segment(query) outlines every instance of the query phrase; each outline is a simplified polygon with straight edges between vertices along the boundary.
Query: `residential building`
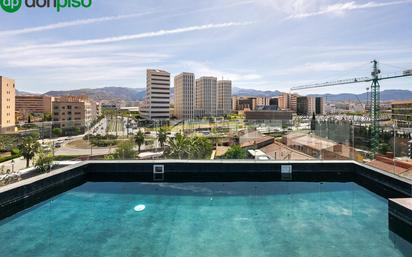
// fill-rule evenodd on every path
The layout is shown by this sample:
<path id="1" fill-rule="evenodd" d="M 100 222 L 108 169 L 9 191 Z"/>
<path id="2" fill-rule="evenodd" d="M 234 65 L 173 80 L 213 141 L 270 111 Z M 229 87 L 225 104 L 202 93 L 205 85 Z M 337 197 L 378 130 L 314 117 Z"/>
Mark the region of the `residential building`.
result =
<path id="1" fill-rule="evenodd" d="M 291 109 L 288 106 L 288 97 L 283 94 L 282 95 L 277 97 L 278 101 L 278 108 L 281 110 Z"/>
<path id="2" fill-rule="evenodd" d="M 316 97 L 315 100 L 315 111 L 316 115 L 324 115 L 325 113 L 325 101 L 324 97 Z"/>
<path id="3" fill-rule="evenodd" d="M 231 107 L 232 87 L 232 81 L 228 80 L 221 80 L 217 82 L 217 111 L 219 116 L 223 116 L 231 113 Z"/>
<path id="4" fill-rule="evenodd" d="M 256 103 L 256 99 L 254 98 L 248 97 L 244 97 L 240 99 L 239 100 L 238 102 L 239 110 L 255 110 L 257 106 Z"/>
<path id="5" fill-rule="evenodd" d="M 12 79 L 6 77 L 0 76 L 0 133 L 7 133 L 15 131 L 15 93 L 15 81 Z"/>
<path id="6" fill-rule="evenodd" d="M 196 80 L 196 106 L 195 108 L 196 116 L 200 117 L 211 116 L 217 116 L 217 77 L 202 77 Z"/>
<path id="7" fill-rule="evenodd" d="M 272 99 L 269 97 L 255 97 L 256 101 L 256 106 L 265 106 L 270 105 L 270 101 Z"/>
<path id="8" fill-rule="evenodd" d="M 175 95 L 174 104 L 174 115 L 179 119 L 194 119 L 195 95 L 195 75 L 192 73 L 188 73 L 184 72 L 174 77 L 174 97 Z"/>
<path id="9" fill-rule="evenodd" d="M 287 97 L 287 109 L 292 110 L 290 111 L 295 111 L 296 113 L 297 109 L 297 100 L 299 96 L 300 95 L 294 94 L 285 94 L 284 97 Z"/>
<path id="10" fill-rule="evenodd" d="M 270 99 L 269 105 L 272 106 L 276 106 L 277 109 L 279 106 L 279 98 L 275 97 L 275 98 Z"/>
<path id="11" fill-rule="evenodd" d="M 54 101 L 54 97 L 43 95 L 25 95 L 23 96 L 16 96 L 16 112 L 18 112 L 24 120 L 27 120 L 28 116 L 32 114 L 37 115 L 35 114 L 40 114 L 42 115 L 46 113 L 52 114 L 52 102 Z"/>
<path id="12" fill-rule="evenodd" d="M 53 110 L 52 114 L 53 124 L 55 127 L 59 127 L 63 129 L 78 128 L 84 128 L 89 126 L 97 117 L 96 107 L 96 103 L 92 101 L 86 96 L 63 96 L 55 98 L 55 100 L 52 104 Z"/>
<path id="13" fill-rule="evenodd" d="M 405 101 L 396 101 L 391 103 L 392 109 L 392 119 L 396 124 L 399 127 L 411 127 L 412 125 L 412 100 L 409 100 Z"/>
<path id="14" fill-rule="evenodd" d="M 239 109 L 239 100 L 242 98 L 238 96 L 232 96 L 232 110 L 234 111 L 238 111 Z"/>
<path id="15" fill-rule="evenodd" d="M 270 105 L 271 98 L 267 97 L 253 97 L 243 96 L 241 97 L 237 96 L 232 98 L 232 104 L 234 108 L 235 111 L 252 110 L 256 110 L 258 106 L 266 106 Z"/>
<path id="16" fill-rule="evenodd" d="M 324 98 L 322 97 L 305 96 L 305 97 L 301 96 L 297 98 L 297 106 L 296 111 L 298 115 L 301 115 L 310 116 L 315 113 L 317 115 L 324 115 L 325 113 L 325 107 Z"/>
<path id="17" fill-rule="evenodd" d="M 141 116 L 146 119 L 151 120 L 170 120 L 170 75 L 167 71 L 148 69 L 147 72 L 147 80 L 146 95 L 144 103 L 141 110 Z"/>

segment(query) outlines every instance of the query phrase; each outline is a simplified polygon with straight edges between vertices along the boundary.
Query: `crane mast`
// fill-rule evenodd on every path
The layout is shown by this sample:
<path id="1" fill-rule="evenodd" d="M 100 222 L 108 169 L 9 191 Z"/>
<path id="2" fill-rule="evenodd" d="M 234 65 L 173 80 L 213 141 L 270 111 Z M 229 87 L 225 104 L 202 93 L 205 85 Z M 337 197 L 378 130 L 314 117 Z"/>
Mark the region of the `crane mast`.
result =
<path id="1" fill-rule="evenodd" d="M 379 69 L 377 60 L 373 60 L 373 70 L 371 74 L 372 78 L 371 93 L 371 110 L 370 114 L 372 123 L 371 126 L 371 146 L 373 153 L 377 153 L 379 148 L 380 140 L 379 119 L 380 121 L 380 92 L 379 75 L 381 72 Z"/>
<path id="2" fill-rule="evenodd" d="M 379 124 L 380 118 L 380 103 L 381 99 L 380 86 L 380 80 L 384 80 L 404 77 L 408 76 L 412 76 L 412 70 L 406 70 L 401 74 L 394 75 L 390 76 L 380 76 L 381 72 L 379 68 L 379 63 L 376 59 L 371 62 L 373 65 L 371 75 L 371 77 L 364 77 L 334 81 L 330 82 L 318 83 L 307 85 L 299 86 L 291 88 L 291 91 L 303 90 L 307 89 L 324 87 L 328 87 L 340 85 L 360 83 L 371 82 L 370 109 L 371 127 L 370 126 L 371 134 L 371 148 L 374 156 L 378 152 L 380 143 L 380 128 Z"/>

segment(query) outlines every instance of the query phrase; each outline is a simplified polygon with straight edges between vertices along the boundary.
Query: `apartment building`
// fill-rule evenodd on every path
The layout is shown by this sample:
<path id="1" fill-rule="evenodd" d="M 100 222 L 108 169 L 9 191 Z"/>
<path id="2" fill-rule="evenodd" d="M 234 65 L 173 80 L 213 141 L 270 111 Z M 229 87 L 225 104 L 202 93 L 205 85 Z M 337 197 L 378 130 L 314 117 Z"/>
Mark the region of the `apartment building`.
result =
<path id="1" fill-rule="evenodd" d="M 232 108 L 236 111 L 251 110 L 256 110 L 258 106 L 266 106 L 270 105 L 271 98 L 267 97 L 250 97 L 246 96 L 238 97 L 240 96 L 236 96 L 232 98 L 232 104 L 234 108 Z"/>
<path id="2" fill-rule="evenodd" d="M 324 106 L 325 102 L 323 97 L 318 97 L 308 96 L 302 97 L 304 96 L 299 96 L 301 97 L 297 97 L 297 107 L 296 111 L 298 115 L 301 115 L 310 116 L 313 114 L 320 115 L 324 115 L 325 111 L 325 107 Z"/>
<path id="3" fill-rule="evenodd" d="M 195 105 L 195 75 L 192 73 L 188 73 L 184 72 L 174 77 L 174 97 L 175 95 L 174 104 L 174 115 L 179 119 L 193 119 L 195 115 L 194 113 Z"/>
<path id="4" fill-rule="evenodd" d="M 392 109 L 392 119 L 396 124 L 399 127 L 411 127 L 412 125 L 412 100 L 408 100 L 404 101 L 396 101 L 391 103 Z"/>
<path id="5" fill-rule="evenodd" d="M 27 119 L 30 114 L 39 114 L 52 113 L 52 102 L 54 101 L 54 97 L 42 95 L 28 95 L 24 96 L 16 96 L 16 112 L 25 120 Z"/>
<path id="6" fill-rule="evenodd" d="M 57 97 L 52 104 L 52 117 L 54 126 L 59 127 L 63 129 L 70 128 L 81 128 L 88 127 L 97 117 L 96 107 L 96 103 L 85 96 L 64 96 L 60 97 Z"/>
<path id="7" fill-rule="evenodd" d="M 217 77 L 202 77 L 196 80 L 196 103 L 195 111 L 197 117 L 217 116 Z"/>
<path id="8" fill-rule="evenodd" d="M 297 100 L 299 96 L 300 95 L 288 93 L 284 93 L 282 94 L 283 100 L 283 106 L 280 106 L 280 109 L 288 109 L 292 111 L 297 111 Z"/>
<path id="9" fill-rule="evenodd" d="M 149 69 L 146 76 L 147 80 L 146 96 L 141 111 L 141 116 L 146 119 L 151 120 L 170 120 L 170 73 L 162 70 Z"/>
<path id="10" fill-rule="evenodd" d="M 232 85 L 232 81 L 228 80 L 221 80 L 217 82 L 217 111 L 219 116 L 223 116 L 231 113 L 231 107 Z"/>
<path id="11" fill-rule="evenodd" d="M 7 133 L 15 131 L 15 96 L 16 92 L 15 87 L 15 81 L 12 79 L 6 77 L 0 76 L 0 133 Z"/>
<path id="12" fill-rule="evenodd" d="M 242 98 L 238 96 L 232 96 L 232 110 L 234 111 L 238 111 L 239 109 L 239 100 Z"/>

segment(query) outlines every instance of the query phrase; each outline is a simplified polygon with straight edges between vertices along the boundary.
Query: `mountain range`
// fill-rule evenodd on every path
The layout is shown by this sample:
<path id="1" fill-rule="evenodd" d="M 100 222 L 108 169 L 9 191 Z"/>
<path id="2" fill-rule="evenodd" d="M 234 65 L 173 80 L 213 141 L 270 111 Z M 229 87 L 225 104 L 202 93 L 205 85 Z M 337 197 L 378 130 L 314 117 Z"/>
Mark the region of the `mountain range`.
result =
<path id="1" fill-rule="evenodd" d="M 86 95 L 97 101 L 105 100 L 112 101 L 123 101 L 130 102 L 143 100 L 145 95 L 145 88 L 112 87 L 102 87 L 104 88 L 69 90 L 70 91 L 50 91 L 45 93 L 45 95 L 55 96 L 74 95 Z M 316 95 L 312 94 L 309 96 L 324 96 L 329 102 L 350 100 L 353 101 L 366 101 L 368 93 L 358 94 L 342 93 L 344 94 L 326 94 Z M 234 87 L 233 90 L 233 95 L 238 96 L 272 97 L 281 95 L 281 91 L 264 91 L 252 89 L 246 89 Z M 381 101 L 402 100 L 407 100 L 412 99 L 412 91 L 408 90 L 385 90 L 381 92 Z M 17 95 L 32 95 L 34 94 L 20 91 L 17 91 Z M 172 87 L 171 91 L 173 96 L 174 91 Z"/>

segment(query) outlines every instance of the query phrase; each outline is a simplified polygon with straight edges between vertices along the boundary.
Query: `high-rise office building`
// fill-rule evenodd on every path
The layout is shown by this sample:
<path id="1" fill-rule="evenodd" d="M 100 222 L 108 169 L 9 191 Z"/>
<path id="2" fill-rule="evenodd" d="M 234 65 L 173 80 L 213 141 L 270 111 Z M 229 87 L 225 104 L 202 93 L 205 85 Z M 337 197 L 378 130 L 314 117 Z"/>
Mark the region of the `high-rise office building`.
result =
<path id="1" fill-rule="evenodd" d="M 0 77 L 0 132 L 2 133 L 15 132 L 15 91 L 16 93 L 15 86 L 15 80 L 1 76 Z"/>
<path id="2" fill-rule="evenodd" d="M 142 117 L 151 120 L 170 120 L 170 73 L 160 70 L 156 70 L 148 69 L 147 72 L 147 82 L 146 95 L 144 103 L 142 107 L 141 112 Z"/>
<path id="3" fill-rule="evenodd" d="M 217 116 L 217 77 L 202 77 L 196 80 L 196 106 L 195 108 L 196 116 L 200 117 L 209 116 Z"/>
<path id="4" fill-rule="evenodd" d="M 174 112 L 175 116 L 179 119 L 194 119 L 195 95 L 195 75 L 192 73 L 188 73 L 184 72 L 174 77 L 174 94 L 175 98 L 174 105 Z"/>
<path id="5" fill-rule="evenodd" d="M 217 103 L 218 115 L 223 115 L 223 116 L 231 113 L 231 108 L 232 102 L 231 104 L 232 88 L 232 82 L 229 80 L 221 80 L 217 82 Z"/>

